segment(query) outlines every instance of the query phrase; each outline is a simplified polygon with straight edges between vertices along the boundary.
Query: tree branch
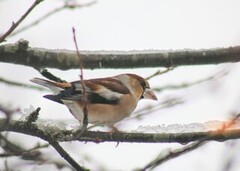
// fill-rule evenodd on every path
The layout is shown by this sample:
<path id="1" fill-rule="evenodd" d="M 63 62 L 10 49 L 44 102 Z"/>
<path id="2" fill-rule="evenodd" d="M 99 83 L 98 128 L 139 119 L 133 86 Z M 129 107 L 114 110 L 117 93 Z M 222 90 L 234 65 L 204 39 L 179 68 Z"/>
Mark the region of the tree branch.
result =
<path id="1" fill-rule="evenodd" d="M 61 156 L 62 157 L 67 161 L 68 161 L 70 165 L 78 171 L 86 171 L 87 169 L 81 166 L 67 153 L 60 145 L 57 141 L 53 140 L 54 141 L 49 141 L 49 142 L 54 148 Z"/>
<path id="2" fill-rule="evenodd" d="M 83 118 L 81 130 L 77 132 L 76 136 L 79 137 L 86 131 L 88 124 L 88 112 L 87 103 L 88 103 L 86 91 L 85 87 L 86 87 L 84 80 L 83 69 L 83 64 L 82 55 L 81 57 L 77 42 L 76 36 L 76 32 L 74 26 L 72 29 L 73 37 L 73 39 L 76 50 L 76 52 L 78 59 L 80 71 L 80 80 L 82 87 L 82 92 L 83 98 L 82 96 L 82 101 L 81 101 L 83 105 Z"/>
<path id="3" fill-rule="evenodd" d="M 66 1 L 65 4 L 60 7 L 54 9 L 45 14 L 37 19 L 31 23 L 17 30 L 9 36 L 14 36 L 34 26 L 35 26 L 40 23 L 44 20 L 45 20 L 51 16 L 59 12 L 64 10 L 65 9 L 69 9 L 71 10 L 80 8 L 84 7 L 88 7 L 96 3 L 96 1 L 89 2 L 85 4 L 81 4 L 73 3 Z"/>
<path id="4" fill-rule="evenodd" d="M 0 141 L 1 139 L 0 145 L 5 152 L 4 153 L 0 153 L 0 157 L 4 157 L 19 156 L 23 159 L 26 160 L 40 161 L 44 161 L 42 154 L 39 150 L 39 149 L 48 147 L 49 145 L 50 144 L 46 144 L 42 145 L 38 144 L 34 147 L 30 149 L 26 149 L 19 145 L 18 143 L 14 142 L 14 143 L 8 140 L 7 138 L 0 134 Z"/>
<path id="5" fill-rule="evenodd" d="M 6 114 L 6 118 L 1 118 L 0 121 L 1 128 L 0 132 L 6 131 L 10 131 L 8 129 L 12 127 L 13 125 L 14 129 L 28 130 L 27 132 L 29 132 L 38 135 L 35 137 L 38 137 L 46 141 L 53 146 L 58 153 L 75 169 L 80 171 L 84 171 L 87 170 L 87 169 L 81 166 L 64 150 L 57 141 L 54 137 L 54 132 L 53 132 L 46 130 L 39 129 L 37 125 L 33 123 L 36 123 L 38 115 L 39 115 L 40 108 L 38 108 L 34 111 L 29 114 L 28 117 L 26 117 L 25 121 L 19 121 L 11 120 L 11 122 L 9 122 L 9 118 L 7 117 L 7 113 L 9 113 L 6 109 L 2 108 L 0 108 L 0 112 L 1 111 Z M 13 145 L 13 143 L 11 143 L 11 149 L 14 149 L 10 151 L 20 151 L 21 149 L 22 148 Z M 2 138 L 4 138 L 0 133 L 0 138 L 4 139 Z M 23 156 L 25 157 L 29 157 L 31 158 L 33 156 Z M 7 146 L 5 146 L 5 149 L 10 149 L 8 148 L 10 147 L 6 148 Z M 41 155 L 39 154 L 35 154 L 39 156 Z M 5 145 L 0 144 L 2 146 L 4 146 Z M 9 141 L 8 145 L 10 144 L 10 142 Z M 6 140 L 5 138 L 5 142 L 7 142 Z"/>
<path id="6" fill-rule="evenodd" d="M 156 50 L 146 51 L 147 50 L 141 51 L 82 51 L 81 54 L 84 64 L 84 69 L 107 68 L 130 68 L 163 67 L 171 67 L 185 65 L 217 64 L 221 63 L 232 62 L 240 62 L 240 46 L 235 47 L 210 49 L 194 50 L 163 51 Z M 0 46 L 0 62 L 4 62 L 25 65 L 38 68 L 45 67 L 63 69 L 79 68 L 79 64 L 77 56 L 75 51 L 65 50 L 53 50 L 38 48 L 32 48 L 27 46 L 29 42 L 23 41 L 15 44 L 8 44 Z"/>
<path id="7" fill-rule="evenodd" d="M 35 0 L 35 1 L 31 6 L 24 14 L 16 23 L 14 22 L 12 22 L 12 25 L 9 29 L 9 30 L 4 33 L 0 38 L 0 43 L 6 40 L 4 39 L 11 34 L 18 26 L 28 15 L 39 3 L 43 1 L 44 0 Z"/>
<path id="8" fill-rule="evenodd" d="M 21 83 L 11 80 L 10 80 L 0 77 L 0 83 L 4 83 L 11 86 L 16 86 L 26 88 L 28 88 L 41 91 L 46 91 L 46 89 L 41 87 L 28 84 Z"/>
<path id="9" fill-rule="evenodd" d="M 172 159 L 182 155 L 188 152 L 192 151 L 201 146 L 205 144 L 207 142 L 199 141 L 196 142 L 194 142 L 182 148 L 171 151 L 170 149 L 167 153 L 165 151 L 164 154 L 160 154 L 156 159 L 147 164 L 144 168 L 140 169 L 136 169 L 136 171 L 144 171 L 150 168 L 152 169 Z"/>
<path id="10" fill-rule="evenodd" d="M 218 134 L 226 131 L 227 129 L 233 127 L 231 126 L 236 126 L 236 125 L 238 122 L 240 115 L 240 114 L 237 114 L 234 118 L 229 121 L 223 123 L 220 128 L 217 129 L 217 131 L 213 132 L 207 136 L 197 140 L 197 141 L 187 145 L 182 148 L 173 150 L 168 150 L 166 154 L 166 152 L 159 154 L 159 156 L 146 165 L 144 168 L 137 170 L 140 171 L 144 171 L 151 168 L 152 169 L 171 159 L 175 158 L 184 154 L 188 152 L 192 151 L 197 148 L 206 143 L 206 141 L 210 140 L 212 136 L 213 136 L 217 133 Z"/>
<path id="11" fill-rule="evenodd" d="M 27 121 L 20 121 L 12 120 L 9 124 L 0 131 L 10 131 L 38 137 L 44 140 L 49 141 L 49 136 L 56 141 L 63 142 L 69 141 L 92 142 L 98 143 L 103 142 L 114 142 L 137 143 L 179 143 L 184 144 L 201 139 L 208 137 L 208 140 L 225 141 L 231 139 L 236 139 L 240 138 L 240 129 L 228 130 L 221 132 L 217 131 L 201 132 L 194 132 L 172 133 L 134 133 L 120 132 L 109 134 L 109 132 L 89 131 L 84 132 L 81 137 L 72 136 L 76 133 L 74 131 L 64 130 L 60 130 L 59 128 L 52 126 L 42 126 L 39 122 L 38 124 L 34 123 L 27 127 L 26 124 Z M 6 119 L 0 118 L 0 128 L 6 121 Z"/>

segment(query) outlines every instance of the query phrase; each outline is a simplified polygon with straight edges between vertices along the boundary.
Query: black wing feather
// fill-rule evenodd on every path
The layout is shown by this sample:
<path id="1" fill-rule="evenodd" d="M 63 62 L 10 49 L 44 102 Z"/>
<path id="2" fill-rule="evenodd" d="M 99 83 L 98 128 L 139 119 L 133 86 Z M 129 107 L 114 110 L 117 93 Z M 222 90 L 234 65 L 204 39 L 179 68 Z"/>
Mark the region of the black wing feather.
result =
<path id="1" fill-rule="evenodd" d="M 62 100 L 60 99 L 67 100 L 82 101 L 83 95 L 82 96 L 82 91 L 77 90 L 76 91 L 74 86 L 71 87 L 66 89 L 60 92 L 59 94 L 55 95 L 45 95 L 44 97 L 50 100 L 57 102 L 61 104 L 63 104 Z M 98 94 L 91 92 L 86 92 L 87 95 L 87 99 L 88 103 L 103 104 L 116 104 L 120 101 L 119 100 L 118 98 L 114 99 L 106 99 L 106 98 L 101 96 Z"/>

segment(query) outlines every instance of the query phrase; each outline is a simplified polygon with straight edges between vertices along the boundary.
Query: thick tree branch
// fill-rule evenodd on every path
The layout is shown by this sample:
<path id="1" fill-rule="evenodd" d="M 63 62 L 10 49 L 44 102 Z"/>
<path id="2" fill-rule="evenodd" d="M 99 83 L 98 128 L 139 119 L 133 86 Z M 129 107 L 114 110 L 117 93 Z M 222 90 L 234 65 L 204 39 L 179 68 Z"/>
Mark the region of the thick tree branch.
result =
<path id="1" fill-rule="evenodd" d="M 205 137 L 209 137 L 208 140 L 225 141 L 231 139 L 236 139 L 240 138 L 240 129 L 231 130 L 227 130 L 222 132 L 217 131 L 205 132 L 197 132 L 175 133 L 130 133 L 120 132 L 109 134 L 109 132 L 89 131 L 84 132 L 81 137 L 74 137 L 74 131 L 60 130 L 59 128 L 51 126 L 42 126 L 36 123 L 26 127 L 26 121 L 10 121 L 8 126 L 3 128 L 1 131 L 10 131 L 38 137 L 44 140 L 49 141 L 50 138 L 60 142 L 69 141 L 96 142 L 94 143 L 107 142 L 119 142 L 142 143 L 179 143 L 184 144 L 201 139 L 204 139 Z M 7 121 L 3 117 L 0 121 L 0 127 Z"/>
<path id="2" fill-rule="evenodd" d="M 237 126 L 236 125 L 238 122 L 240 115 L 240 114 L 237 114 L 234 118 L 229 121 L 225 122 L 217 129 L 218 130 L 213 133 L 213 132 L 207 136 L 203 137 L 203 138 L 198 140 L 179 149 L 165 151 L 164 153 L 159 154 L 159 156 L 146 165 L 144 168 L 137 170 L 140 171 L 144 171 L 151 168 L 152 169 L 158 166 L 167 161 L 182 155 L 185 153 L 192 151 L 204 144 L 206 143 L 206 141 L 210 140 L 212 136 L 214 136 L 217 132 L 217 134 L 225 132 L 225 131 L 233 126 Z"/>
<path id="3" fill-rule="evenodd" d="M 216 64 L 230 62 L 240 62 L 240 45 L 235 47 L 223 48 L 196 50 L 161 51 L 157 50 L 145 51 L 147 50 L 141 51 L 82 51 L 81 55 L 83 59 L 85 69 L 104 68 L 128 68 L 161 67 L 168 67 L 186 65 Z M 63 69 L 79 68 L 78 57 L 77 59 L 76 51 L 62 50 L 51 50 L 47 49 L 35 48 L 28 47 L 28 42 L 22 41 L 15 44 L 8 44 L 0 46 L 0 62 L 5 62 L 9 63 L 25 65 L 38 68 L 45 67 Z"/>
<path id="4" fill-rule="evenodd" d="M 42 130 L 37 127 L 38 126 L 34 124 L 37 120 L 39 114 L 40 108 L 38 108 L 34 111 L 33 111 L 26 117 L 25 121 L 19 122 L 20 124 L 16 127 L 15 128 L 24 130 L 28 130 L 31 132 L 37 131 L 36 137 L 38 137 L 46 141 L 50 144 L 52 145 L 52 146 L 73 168 L 78 171 L 83 171 L 87 170 L 87 169 L 78 164 L 60 145 L 54 137 L 54 134 L 48 132 L 48 130 Z M 4 111 L 2 112 L 6 114 L 6 119 L 2 118 L 1 120 L 0 118 L 0 123 L 1 127 L 0 132 L 6 131 L 11 127 L 12 123 L 11 124 L 8 116 L 7 118 L 7 113 L 9 113 L 6 109 L 2 108 L 1 107 L 0 111 Z M 12 143 L 11 144 L 11 150 L 9 151 L 14 151 L 15 154 L 20 152 L 18 151 L 24 151 L 20 147 L 16 146 Z M 40 153 L 36 152 L 37 154 L 28 154 L 24 156 L 22 155 L 24 157 L 31 158 L 32 156 L 33 155 L 38 155 L 40 160 L 41 158 Z M 9 146 L 7 147 L 4 143 L 0 145 L 6 150 L 10 150 Z M 10 120 L 13 121 L 13 125 L 19 121 Z M 0 139 L 4 139 L 4 137 L 0 135 Z M 21 152 L 20 153 L 19 155 L 24 154 Z M 9 141 L 8 145 L 11 143 Z M 6 140 L 5 138 L 5 142 L 7 142 Z"/>

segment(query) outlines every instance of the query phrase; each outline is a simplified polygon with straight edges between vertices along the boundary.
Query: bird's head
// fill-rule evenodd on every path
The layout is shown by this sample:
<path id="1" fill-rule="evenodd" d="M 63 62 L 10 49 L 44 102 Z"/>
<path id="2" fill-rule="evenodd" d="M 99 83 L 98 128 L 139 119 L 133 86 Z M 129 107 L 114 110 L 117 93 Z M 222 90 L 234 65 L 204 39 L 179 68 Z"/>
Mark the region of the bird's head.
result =
<path id="1" fill-rule="evenodd" d="M 158 100 L 157 97 L 153 91 L 150 87 L 149 82 L 145 79 L 140 76 L 139 76 L 135 74 L 123 74 L 116 76 L 130 91 L 138 100 L 143 99 Z"/>

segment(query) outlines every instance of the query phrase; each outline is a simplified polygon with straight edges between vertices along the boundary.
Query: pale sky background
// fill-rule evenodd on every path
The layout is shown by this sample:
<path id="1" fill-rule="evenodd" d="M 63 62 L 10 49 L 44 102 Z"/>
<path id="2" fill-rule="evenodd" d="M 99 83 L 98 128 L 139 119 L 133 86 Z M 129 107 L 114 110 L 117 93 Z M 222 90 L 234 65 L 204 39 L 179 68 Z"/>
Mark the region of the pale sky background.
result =
<path id="1" fill-rule="evenodd" d="M 159 50 L 194 49 L 225 47 L 240 45 L 240 26 L 239 22 L 240 12 L 240 1 L 235 0 L 132 0 L 100 0 L 92 6 L 76 10 L 65 10 L 49 18 L 38 25 L 14 37 L 7 39 L 7 43 L 14 43 L 22 38 L 29 41 L 31 47 L 38 47 L 52 49 L 74 49 L 71 28 L 76 27 L 79 46 L 81 50 L 148 50 L 155 49 Z M 229 64 L 197 66 L 187 66 L 179 67 L 168 73 L 150 80 L 151 87 L 162 87 L 166 85 L 175 85 L 197 81 L 219 73 L 228 73 L 223 76 L 188 88 L 176 90 L 168 90 L 158 93 L 159 102 L 141 101 L 136 110 L 143 108 L 146 104 L 151 105 L 156 105 L 168 99 L 175 98 L 181 99 L 184 103 L 171 108 L 166 108 L 145 116 L 141 121 L 125 120 L 116 125 L 120 130 L 131 131 L 136 129 L 140 126 L 149 126 L 177 124 L 203 123 L 214 120 L 227 120 L 231 114 L 240 112 L 240 67 L 239 63 Z M 182 146 L 178 144 L 129 144 L 121 143 L 117 148 L 115 143 L 104 143 L 100 144 L 71 142 L 73 143 L 61 143 L 69 152 L 73 156 L 87 167 L 96 171 L 102 166 L 111 170 L 130 170 L 144 166 L 162 151 Z M 218 171 L 222 169 L 227 159 L 232 153 L 228 147 L 229 141 L 224 143 L 220 142 L 211 142 L 199 149 L 168 162 L 154 169 L 164 171 L 174 170 L 181 171 L 200 171 L 205 170 Z M 66 120 L 74 122 L 74 119 L 65 107 L 41 97 L 49 92 L 40 92 L 7 85 L 0 83 L 0 103 L 14 107 L 20 107 L 22 111 L 30 106 L 41 107 L 40 119 Z M 2 0 L 0 4 L 0 32 L 2 33 L 10 27 L 12 21 L 16 21 L 29 7 L 34 1 Z M 29 67 L 0 63 L 0 77 L 30 84 L 28 80 L 34 77 L 41 77 L 37 71 Z M 147 77 L 160 68 L 123 70 L 118 69 L 94 70 L 84 70 L 85 78 L 109 76 L 125 72 L 131 72 Z M 61 0 L 45 0 L 32 12 L 22 24 L 22 26 L 43 15 L 48 11 L 62 5 Z M 71 70 L 65 71 L 50 69 L 52 73 L 65 79 L 71 81 L 78 79 L 79 70 Z M 13 166 L 17 166 L 23 170 L 42 170 L 43 166 L 33 165 L 24 165 L 25 161 L 20 161 L 15 158 L 7 160 Z M 19 143 L 27 147 L 31 144 L 33 145 L 40 140 L 35 138 L 30 142 L 31 137 L 16 134 L 12 134 L 11 139 L 18 139 Z M 46 155 L 59 160 L 59 155 L 52 149 L 44 150 Z M 49 171 L 56 170 L 55 166 L 47 165 Z M 83 159 L 85 155 L 89 156 L 94 161 Z M 233 155 L 239 153 L 239 148 L 235 148 Z M 238 155 L 235 163 L 239 163 L 240 159 Z M 238 147 L 238 141 L 234 141 Z M 79 1 L 84 3 L 90 1 Z M 234 169 L 239 170 L 239 166 Z"/>

